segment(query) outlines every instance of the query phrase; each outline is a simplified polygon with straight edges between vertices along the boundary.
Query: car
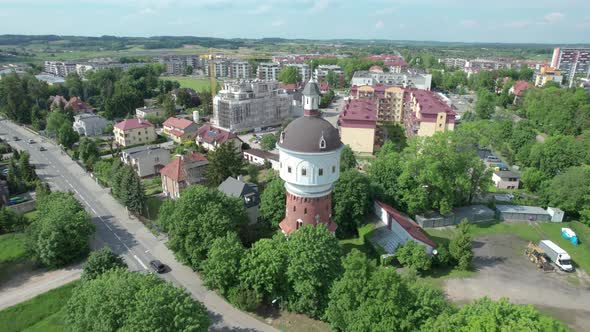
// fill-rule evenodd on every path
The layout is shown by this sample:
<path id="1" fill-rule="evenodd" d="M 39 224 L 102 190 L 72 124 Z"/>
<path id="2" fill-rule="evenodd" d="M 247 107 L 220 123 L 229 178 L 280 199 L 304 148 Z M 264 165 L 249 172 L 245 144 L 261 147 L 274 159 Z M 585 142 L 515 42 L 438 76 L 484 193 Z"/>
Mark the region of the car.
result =
<path id="1" fill-rule="evenodd" d="M 15 141 L 19 141 L 20 140 L 19 137 L 15 136 L 14 136 L 11 138 Z"/>
<path id="2" fill-rule="evenodd" d="M 36 142 L 32 139 L 29 139 L 27 142 L 28 144 L 32 144 Z"/>
<path id="3" fill-rule="evenodd" d="M 153 260 L 148 264 L 158 273 L 162 273 L 166 272 L 167 268 L 167 266 L 160 261 L 158 260 Z"/>
<path id="4" fill-rule="evenodd" d="M 46 151 L 47 150 L 44 146 L 40 146 L 42 147 L 39 147 L 39 151 Z"/>
<path id="5" fill-rule="evenodd" d="M 9 169 L 7 168 L 4 169 L 0 172 L 4 175 L 8 175 L 9 171 Z"/>

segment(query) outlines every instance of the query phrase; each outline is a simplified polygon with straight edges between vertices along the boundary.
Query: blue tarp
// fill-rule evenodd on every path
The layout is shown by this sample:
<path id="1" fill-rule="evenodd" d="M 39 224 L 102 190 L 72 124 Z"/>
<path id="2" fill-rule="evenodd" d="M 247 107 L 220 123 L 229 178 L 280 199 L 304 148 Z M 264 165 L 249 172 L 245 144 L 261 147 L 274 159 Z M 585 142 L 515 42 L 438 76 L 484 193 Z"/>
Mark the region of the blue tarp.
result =
<path id="1" fill-rule="evenodd" d="M 562 228 L 562 237 L 566 238 L 567 239 L 574 245 L 578 245 L 578 239 L 575 233 L 571 229 L 567 228 Z"/>

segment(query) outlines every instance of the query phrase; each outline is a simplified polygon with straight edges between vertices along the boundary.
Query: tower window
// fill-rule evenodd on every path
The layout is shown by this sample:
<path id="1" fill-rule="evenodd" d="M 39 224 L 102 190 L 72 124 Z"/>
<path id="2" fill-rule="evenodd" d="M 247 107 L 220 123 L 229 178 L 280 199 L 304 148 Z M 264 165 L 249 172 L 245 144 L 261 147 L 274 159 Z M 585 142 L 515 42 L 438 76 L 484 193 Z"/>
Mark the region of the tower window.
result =
<path id="1" fill-rule="evenodd" d="M 326 147 L 326 142 L 323 136 L 320 139 L 319 145 L 320 149 L 325 149 Z"/>
<path id="2" fill-rule="evenodd" d="M 290 166 L 287 167 L 287 172 L 290 173 L 292 172 L 292 170 Z"/>
<path id="3" fill-rule="evenodd" d="M 306 176 L 307 174 L 306 168 L 302 168 L 301 170 L 301 174 L 302 176 Z"/>
<path id="4" fill-rule="evenodd" d="M 296 206 L 293 206 L 293 212 L 297 211 L 296 210 Z"/>
<path id="5" fill-rule="evenodd" d="M 323 176 L 323 170 L 321 167 L 318 171 L 318 175 L 321 176 Z"/>
<path id="6" fill-rule="evenodd" d="M 335 173 L 336 167 L 334 166 L 332 166 L 332 173 Z"/>
<path id="7" fill-rule="evenodd" d="M 297 222 L 297 227 L 296 225 L 297 229 L 298 229 L 303 226 L 303 223 L 301 219 L 298 219 Z"/>
<path id="8" fill-rule="evenodd" d="M 307 208 L 304 208 L 304 214 L 307 214 Z"/>

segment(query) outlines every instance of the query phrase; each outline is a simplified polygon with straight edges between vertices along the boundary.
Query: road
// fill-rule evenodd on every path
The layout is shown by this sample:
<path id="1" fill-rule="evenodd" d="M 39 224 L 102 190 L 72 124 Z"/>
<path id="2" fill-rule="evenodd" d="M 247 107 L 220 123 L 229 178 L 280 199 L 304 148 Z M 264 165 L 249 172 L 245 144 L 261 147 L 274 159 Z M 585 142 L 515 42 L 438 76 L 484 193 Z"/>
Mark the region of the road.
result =
<path id="1" fill-rule="evenodd" d="M 210 313 L 213 323 L 211 331 L 276 331 L 276 330 L 251 316 L 236 309 L 215 293 L 205 288 L 200 278 L 194 271 L 178 262 L 171 251 L 165 245 L 164 238 L 157 238 L 139 221 L 131 219 L 125 209 L 109 194 L 109 190 L 101 187 L 77 164 L 53 144 L 40 142 L 40 137 L 29 131 L 4 119 L 0 124 L 0 133 L 4 138 L 8 138 L 12 147 L 29 151 L 31 158 L 41 179 L 49 183 L 53 190 L 72 191 L 90 214 L 96 226 L 96 232 L 92 241 L 92 247 L 97 248 L 107 245 L 115 252 L 123 256 L 131 270 L 147 272 L 149 261 L 159 259 L 170 267 L 171 271 L 160 276 L 164 279 L 188 290 L 194 298 L 204 303 Z M 15 142 L 11 139 L 16 135 L 22 140 Z M 34 139 L 37 143 L 27 144 L 28 139 Z M 48 151 L 38 151 L 42 144 Z"/>

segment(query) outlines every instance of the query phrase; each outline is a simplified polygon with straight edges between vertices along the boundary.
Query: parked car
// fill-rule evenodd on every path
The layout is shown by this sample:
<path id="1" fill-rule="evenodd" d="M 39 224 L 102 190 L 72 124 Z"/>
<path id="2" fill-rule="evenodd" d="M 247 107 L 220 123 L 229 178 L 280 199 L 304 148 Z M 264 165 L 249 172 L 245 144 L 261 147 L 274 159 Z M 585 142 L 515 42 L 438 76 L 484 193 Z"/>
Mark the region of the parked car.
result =
<path id="1" fill-rule="evenodd" d="M 15 141 L 19 141 L 20 140 L 19 137 L 15 136 L 14 136 L 11 138 Z"/>
<path id="2" fill-rule="evenodd" d="M 4 175 L 8 175 L 9 171 L 9 169 L 7 168 L 4 169 L 0 172 Z"/>
<path id="3" fill-rule="evenodd" d="M 32 144 L 36 142 L 32 139 L 29 139 L 27 142 L 28 144 Z"/>
<path id="4" fill-rule="evenodd" d="M 47 150 L 44 146 L 40 146 L 42 147 L 39 147 L 39 151 L 46 151 Z"/>
<path id="5" fill-rule="evenodd" d="M 153 260 L 148 264 L 158 273 L 162 273 L 166 272 L 167 266 L 158 260 Z"/>

